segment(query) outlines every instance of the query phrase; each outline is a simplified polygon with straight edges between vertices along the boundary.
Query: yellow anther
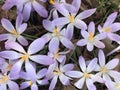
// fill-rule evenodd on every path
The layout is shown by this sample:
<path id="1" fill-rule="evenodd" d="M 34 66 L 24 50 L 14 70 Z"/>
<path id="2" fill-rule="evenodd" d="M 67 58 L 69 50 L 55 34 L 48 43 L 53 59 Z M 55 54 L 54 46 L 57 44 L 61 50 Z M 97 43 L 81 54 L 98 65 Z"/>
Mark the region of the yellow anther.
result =
<path id="1" fill-rule="evenodd" d="M 7 83 L 9 79 L 10 78 L 6 75 L 1 78 L 0 79 L 0 84 Z"/>
<path id="2" fill-rule="evenodd" d="M 56 69 L 52 72 L 56 75 L 59 75 L 63 73 L 58 69 Z"/>
<path id="3" fill-rule="evenodd" d="M 13 30 L 10 32 L 16 36 L 20 36 L 19 35 L 16 31 L 17 30 Z"/>
<path id="4" fill-rule="evenodd" d="M 60 35 L 58 28 L 56 27 L 53 32 L 53 35 L 58 36 Z"/>
<path id="5" fill-rule="evenodd" d="M 29 54 L 28 53 L 24 54 L 21 58 L 21 60 L 26 61 L 24 60 L 28 60 L 29 56 Z"/>
<path id="6" fill-rule="evenodd" d="M 53 0 L 49 0 L 49 3 L 53 5 L 55 4 L 55 1 Z"/>
<path id="7" fill-rule="evenodd" d="M 107 28 L 103 28 L 103 32 L 110 32 L 111 31 L 110 27 L 105 27 Z"/>
<path id="8" fill-rule="evenodd" d="M 74 21 L 74 16 L 73 15 L 69 15 L 69 19 L 72 24 Z"/>
<path id="9" fill-rule="evenodd" d="M 52 56 L 56 59 L 59 57 L 59 54 L 57 53 Z"/>
<path id="10" fill-rule="evenodd" d="M 86 78 L 90 78 L 90 73 L 89 75 L 86 71 L 84 74 L 85 79 Z"/>
<path id="11" fill-rule="evenodd" d="M 100 71 L 104 74 L 105 72 L 106 74 L 106 68 L 105 67 L 101 67 Z"/>
<path id="12" fill-rule="evenodd" d="M 115 86 L 116 88 L 120 88 L 120 83 L 116 83 Z"/>
<path id="13" fill-rule="evenodd" d="M 89 40 L 92 41 L 94 40 L 94 34 L 93 33 L 89 33 Z"/>
<path id="14" fill-rule="evenodd" d="M 29 85 L 32 86 L 33 82 L 31 81 L 30 80 Z"/>

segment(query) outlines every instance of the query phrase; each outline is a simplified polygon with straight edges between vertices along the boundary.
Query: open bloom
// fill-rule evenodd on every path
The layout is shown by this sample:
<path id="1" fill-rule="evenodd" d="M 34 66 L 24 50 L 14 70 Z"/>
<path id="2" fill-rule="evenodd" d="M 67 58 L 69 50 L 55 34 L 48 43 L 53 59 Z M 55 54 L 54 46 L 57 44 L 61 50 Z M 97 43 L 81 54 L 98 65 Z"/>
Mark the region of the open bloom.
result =
<path id="1" fill-rule="evenodd" d="M 110 77 L 115 78 L 120 78 L 120 73 L 117 71 L 113 70 L 118 64 L 119 63 L 119 59 L 116 58 L 111 60 L 106 64 L 105 63 L 105 56 L 102 50 L 99 50 L 98 56 L 99 60 L 99 65 L 96 66 L 95 71 L 100 71 L 96 74 L 102 77 L 105 81 L 110 81 L 107 79 L 110 79 Z"/>
<path id="2" fill-rule="evenodd" d="M 8 47 L 12 49 L 18 51 L 16 52 L 11 50 L 5 51 L 0 52 L 0 56 L 4 58 L 11 59 L 9 60 L 14 60 L 18 59 L 18 61 L 13 65 L 11 70 L 10 73 L 11 76 L 15 77 L 19 76 L 19 72 L 21 71 L 21 67 L 23 66 L 23 63 L 25 63 L 25 68 L 27 73 L 30 74 L 30 75 L 33 80 L 35 75 L 33 75 L 34 73 L 33 74 L 34 70 L 33 65 L 32 65 L 30 60 L 31 60 L 37 63 L 45 65 L 49 65 L 53 63 L 54 63 L 53 59 L 48 56 L 44 55 L 34 54 L 41 50 L 44 46 L 46 42 L 45 43 L 45 39 L 41 38 L 39 38 L 32 42 L 28 48 L 27 53 L 20 44 L 13 42 L 9 42 L 7 45 Z"/>
<path id="3" fill-rule="evenodd" d="M 88 27 L 88 32 L 84 30 L 81 31 L 81 33 L 84 38 L 84 39 L 79 40 L 77 43 L 78 46 L 83 46 L 87 45 L 87 47 L 88 51 L 92 51 L 94 47 L 94 45 L 99 48 L 104 48 L 105 47 L 104 43 L 99 40 L 101 40 L 105 38 L 105 35 L 103 34 L 99 34 L 95 36 L 94 37 L 95 30 L 95 26 L 94 22 L 91 22 Z"/>
<path id="4" fill-rule="evenodd" d="M 44 20 L 43 23 L 44 28 L 48 31 L 51 32 L 44 35 L 42 36 L 48 40 L 46 41 L 50 41 L 49 46 L 49 48 L 53 48 L 51 49 L 55 48 L 57 50 L 59 46 L 60 41 L 65 47 L 70 49 L 74 49 L 74 46 L 70 40 L 65 36 L 67 32 L 66 33 L 66 29 L 61 30 L 62 28 L 62 26 L 54 26 L 56 25 L 52 22 L 48 20 Z"/>
<path id="5" fill-rule="evenodd" d="M 31 88 L 31 90 L 39 90 L 38 87 L 38 85 L 45 85 L 49 83 L 47 79 L 44 78 L 47 72 L 47 70 L 48 69 L 44 68 L 40 70 L 39 70 L 37 74 L 35 73 L 34 76 L 35 74 L 34 79 L 35 77 L 34 81 L 30 78 L 29 74 L 25 72 L 21 72 L 20 75 L 21 78 L 25 80 L 25 81 L 20 84 L 20 89 L 24 89 L 30 86 Z M 34 72 L 30 72 L 33 73 L 34 73 Z M 34 68 L 34 70 L 35 70 L 35 69 Z"/>
<path id="6" fill-rule="evenodd" d="M 97 62 L 97 58 L 94 58 L 88 65 L 87 67 L 84 59 L 81 55 L 79 58 L 79 65 L 82 71 L 83 72 L 79 71 L 69 71 L 65 73 L 66 75 L 71 77 L 74 78 L 80 78 L 80 80 L 79 80 L 74 84 L 77 88 L 82 89 L 83 86 L 86 81 L 87 88 L 90 90 L 96 90 L 96 88 L 94 84 L 93 83 L 97 81 L 98 82 L 104 83 L 102 82 L 104 82 L 103 79 L 96 75 L 92 74 L 92 70 L 93 72 L 95 67 L 96 69 Z"/>
<path id="7" fill-rule="evenodd" d="M 72 64 L 66 64 L 65 66 L 63 61 L 60 65 L 61 66 L 58 66 L 58 62 L 55 62 L 55 63 L 49 66 L 46 76 L 48 79 L 52 79 L 51 84 L 50 82 L 49 90 L 53 90 L 54 89 L 58 79 L 59 77 L 60 82 L 64 85 L 69 85 L 70 82 L 69 81 L 70 78 L 69 77 L 65 75 L 65 72 L 72 70 L 74 67 L 74 65 Z"/>
<path id="8" fill-rule="evenodd" d="M 21 44 L 25 46 L 27 46 L 28 45 L 28 41 L 21 35 L 25 30 L 27 28 L 27 24 L 25 23 L 22 24 L 23 18 L 21 15 L 22 14 L 19 14 L 16 20 L 16 25 L 14 29 L 14 27 L 10 21 L 6 19 L 3 18 L 1 21 L 2 25 L 9 33 L 7 34 L 0 34 L 0 41 L 6 40 L 9 41 L 16 41 L 16 40 Z"/>
<path id="9" fill-rule="evenodd" d="M 117 16 L 117 12 L 113 12 L 115 13 L 110 14 L 104 24 L 102 28 L 99 24 L 98 29 L 100 33 L 105 33 L 107 38 L 109 38 L 111 40 L 118 42 L 120 41 L 120 36 L 115 33 L 116 32 L 119 30 L 120 30 L 120 23 L 118 22 L 113 23 L 115 20 Z"/>
<path id="10" fill-rule="evenodd" d="M 13 81 L 14 79 L 10 77 L 9 73 L 8 75 L 6 74 L 2 75 L 4 74 L 0 74 L 0 90 L 9 90 L 7 88 L 7 84 L 10 90 L 19 90 L 19 87 L 17 83 Z"/>
<path id="11" fill-rule="evenodd" d="M 62 7 L 58 7 L 58 11 L 65 17 L 58 18 L 53 20 L 53 21 L 55 24 L 56 25 L 64 25 L 68 24 L 68 26 L 66 26 L 70 29 L 68 29 L 70 34 L 71 34 L 71 38 L 70 36 L 71 39 L 73 35 L 74 26 L 80 29 L 87 29 L 87 27 L 86 23 L 82 20 L 90 16 L 94 13 L 95 13 L 96 9 L 92 9 L 86 10 L 77 15 L 78 12 L 80 7 L 81 1 L 82 0 L 73 0 L 72 5 L 76 8 L 76 12 L 74 12 L 74 13 L 69 10 L 65 9 L 63 11 Z"/>

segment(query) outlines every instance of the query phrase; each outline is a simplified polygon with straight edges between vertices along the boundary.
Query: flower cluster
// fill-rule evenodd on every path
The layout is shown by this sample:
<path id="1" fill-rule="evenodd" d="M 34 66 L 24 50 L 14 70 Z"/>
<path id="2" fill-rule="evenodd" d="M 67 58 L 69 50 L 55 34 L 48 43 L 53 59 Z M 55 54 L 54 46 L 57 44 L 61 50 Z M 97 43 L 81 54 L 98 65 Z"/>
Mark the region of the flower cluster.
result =
<path id="1" fill-rule="evenodd" d="M 120 72 L 113 69 L 119 64 L 119 59 L 115 58 L 111 59 L 112 60 L 107 61 L 106 56 L 103 51 L 106 46 L 103 40 L 108 39 L 112 41 L 116 42 L 120 44 L 120 36 L 116 32 L 120 30 L 120 22 L 114 22 L 116 18 L 118 13 L 114 12 L 108 16 L 103 26 L 99 25 L 97 29 L 93 20 L 87 25 L 84 19 L 88 18 L 96 12 L 96 8 L 85 10 L 79 13 L 79 11 L 81 4 L 81 0 L 73 0 L 71 4 L 66 2 L 66 0 L 49 0 L 47 2 L 53 6 L 50 11 L 50 14 L 44 6 L 36 0 L 6 0 L 4 5 L 2 7 L 3 10 L 10 10 L 14 5 L 17 9 L 17 16 L 15 25 L 10 21 L 8 19 L 2 18 L 1 21 L 2 26 L 7 32 L 3 34 L 0 34 L 0 42 L 4 41 L 4 46 L 5 46 L 4 50 L 0 51 L 0 71 L 1 69 L 0 78 L 0 90 L 8 90 L 8 88 L 11 90 L 21 90 L 25 89 L 29 87 L 33 90 L 39 90 L 39 86 L 49 85 L 49 90 L 53 90 L 57 84 L 58 80 L 63 84 L 61 85 L 67 86 L 71 84 L 70 82 L 74 81 L 74 77 L 77 81 L 73 84 L 75 88 L 81 89 L 85 86 L 87 86 L 88 90 L 97 90 L 97 89 L 94 83 L 98 82 L 103 84 L 110 90 L 120 90 Z M 29 44 L 29 40 L 22 35 L 27 28 L 27 22 L 29 19 L 32 12 L 35 12 L 44 18 L 47 18 L 42 21 L 43 28 L 48 32 L 39 37 Z M 68 56 L 72 51 L 74 52 L 77 46 L 80 47 L 86 46 L 86 50 L 91 53 L 95 49 L 99 52 L 93 59 L 91 59 L 88 63 L 82 54 L 79 56 L 79 60 L 74 60 L 78 66 L 79 70 L 74 69 L 75 65 Z M 73 42 L 74 37 L 76 30 L 79 30 L 81 37 L 77 38 L 77 42 Z M 120 49 L 120 45 L 119 47 L 115 49 L 106 55 L 108 56 Z M 46 54 L 41 52 L 47 47 Z M 47 1 L 45 0 L 40 0 L 42 3 Z M 17 80 L 21 80 L 18 83 Z"/>

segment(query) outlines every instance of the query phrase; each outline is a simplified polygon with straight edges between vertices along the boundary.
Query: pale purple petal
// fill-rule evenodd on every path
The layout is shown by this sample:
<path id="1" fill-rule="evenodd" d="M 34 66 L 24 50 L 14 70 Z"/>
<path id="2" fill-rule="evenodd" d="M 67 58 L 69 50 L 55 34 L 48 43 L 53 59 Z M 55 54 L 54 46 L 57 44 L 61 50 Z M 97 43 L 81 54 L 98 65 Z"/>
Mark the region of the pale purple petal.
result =
<path id="1" fill-rule="evenodd" d="M 45 29 L 51 32 L 53 32 L 53 31 L 55 27 L 55 26 L 51 21 L 47 20 L 43 20 L 43 22 L 42 22 Z"/>
<path id="2" fill-rule="evenodd" d="M 10 31 L 15 30 L 11 22 L 8 20 L 4 18 L 1 20 L 2 27 L 3 26 L 8 32 L 12 32 Z"/>
<path id="3" fill-rule="evenodd" d="M 22 23 L 23 19 L 22 15 L 23 14 L 19 13 L 16 20 L 16 28 L 19 28 Z"/>
<path id="4" fill-rule="evenodd" d="M 28 61 L 25 62 L 25 67 L 27 74 L 31 79 L 32 81 L 36 81 L 36 73 L 34 68 L 30 62 Z"/>
<path id="5" fill-rule="evenodd" d="M 17 32 L 20 34 L 21 34 L 26 30 L 27 26 L 27 24 L 25 23 L 21 25 L 17 28 Z"/>
<path id="6" fill-rule="evenodd" d="M 120 42 L 120 35 L 112 33 L 109 33 L 108 36 L 109 39 L 117 42 Z"/>
<path id="7" fill-rule="evenodd" d="M 33 7 L 38 14 L 43 17 L 47 17 L 48 15 L 48 13 L 46 9 L 44 8 L 46 7 L 44 7 L 37 2 L 35 1 L 32 3 Z"/>
<path id="8" fill-rule="evenodd" d="M 54 10 L 53 13 L 53 20 L 59 17 L 58 14 L 57 10 Z"/>
<path id="9" fill-rule="evenodd" d="M 77 88 L 82 89 L 83 86 L 85 81 L 85 78 L 84 77 L 79 80 L 74 84 Z"/>
<path id="10" fill-rule="evenodd" d="M 69 71 L 64 74 L 66 75 L 73 78 L 81 78 L 83 75 L 84 74 L 79 71 Z"/>
<path id="11" fill-rule="evenodd" d="M 10 36 L 11 38 L 11 34 L 0 34 L 0 41 L 3 41 L 9 39 Z"/>
<path id="12" fill-rule="evenodd" d="M 93 44 L 93 43 L 88 42 L 87 45 L 87 49 L 88 51 L 92 51 L 94 47 Z"/>
<path id="13" fill-rule="evenodd" d="M 85 46 L 87 43 L 88 42 L 84 39 L 82 39 L 80 40 L 76 43 L 78 46 Z"/>
<path id="14" fill-rule="evenodd" d="M 88 73 L 92 72 L 96 66 L 97 64 L 97 58 L 95 58 L 88 64 L 87 71 Z"/>
<path id="15" fill-rule="evenodd" d="M 23 46 L 27 46 L 28 45 L 28 41 L 22 36 L 19 36 L 17 39 L 19 43 L 23 45 Z"/>
<path id="16" fill-rule="evenodd" d="M 91 78 L 95 83 L 96 81 L 101 83 L 105 83 L 105 82 L 102 77 L 101 79 L 101 76 L 95 75 L 91 75 Z"/>
<path id="17" fill-rule="evenodd" d="M 86 67 L 85 60 L 82 55 L 81 57 L 80 55 L 79 60 L 79 65 L 82 71 L 85 72 L 86 71 Z"/>
<path id="18" fill-rule="evenodd" d="M 16 53 L 18 52 L 12 51 L 1 51 L 0 54 L 1 57 L 11 60 L 17 59 L 21 57 L 20 54 Z"/>
<path id="19" fill-rule="evenodd" d="M 7 88 L 6 84 L 2 84 L 1 86 L 0 84 L 0 90 L 7 90 Z"/>
<path id="20" fill-rule="evenodd" d="M 81 30 L 81 34 L 84 38 L 88 38 L 89 37 L 89 33 L 87 31 L 83 30 Z"/>
<path id="21" fill-rule="evenodd" d="M 88 27 L 88 32 L 94 34 L 95 32 L 95 24 L 92 20 L 92 23 L 91 21 Z"/>
<path id="22" fill-rule="evenodd" d="M 23 15 L 24 21 L 28 21 L 29 17 L 30 19 L 31 8 L 32 4 L 31 6 L 31 2 L 29 2 L 25 4 L 23 11 Z"/>
<path id="23" fill-rule="evenodd" d="M 47 71 L 47 70 L 48 69 L 44 68 L 38 72 L 37 75 L 38 79 L 41 78 L 42 78 L 46 75 Z"/>
<path id="24" fill-rule="evenodd" d="M 76 9 L 76 13 L 79 11 L 81 3 L 81 0 L 73 0 L 72 4 Z"/>
<path id="25" fill-rule="evenodd" d="M 111 26 L 111 32 L 115 32 L 119 30 L 120 30 L 120 23 L 113 23 Z"/>
<path id="26" fill-rule="evenodd" d="M 112 70 L 108 72 L 109 75 L 114 78 L 120 78 L 120 72 Z"/>
<path id="27" fill-rule="evenodd" d="M 19 90 L 19 88 L 18 84 L 12 81 L 9 81 L 8 85 L 10 89 L 11 90 Z"/>
<path id="28" fill-rule="evenodd" d="M 86 79 L 86 84 L 88 89 L 91 90 L 96 90 L 96 86 L 94 85 L 92 80 L 90 79 Z"/>
<path id="29" fill-rule="evenodd" d="M 85 10 L 79 14 L 78 14 L 76 18 L 81 19 L 79 20 L 84 19 L 90 16 L 95 13 L 96 9 L 87 9 L 89 10 Z"/>
<path id="30" fill-rule="evenodd" d="M 54 37 L 54 39 L 53 37 L 49 43 L 49 51 L 53 53 L 57 51 L 59 47 L 59 39 L 56 37 Z"/>
<path id="31" fill-rule="evenodd" d="M 70 22 L 68 18 L 64 17 L 62 17 L 60 18 L 55 19 L 54 18 L 53 23 L 58 26 L 61 25 L 65 25 L 69 23 Z"/>
<path id="32" fill-rule="evenodd" d="M 24 89 L 28 87 L 29 87 L 29 81 L 25 81 L 27 82 L 22 82 L 20 85 L 20 89 Z"/>
<path id="33" fill-rule="evenodd" d="M 60 71 L 65 72 L 72 70 L 74 68 L 74 64 L 67 64 L 63 66 L 60 66 Z"/>
<path id="34" fill-rule="evenodd" d="M 48 42 L 51 40 L 52 36 L 52 34 L 50 33 L 46 33 L 48 34 L 43 34 L 45 35 L 41 36 L 41 38 L 45 38 L 45 41 Z"/>
<path id="35" fill-rule="evenodd" d="M 34 83 L 33 85 L 32 83 L 31 90 L 38 90 L 38 86 Z"/>
<path id="36" fill-rule="evenodd" d="M 44 45 L 45 47 L 46 41 L 45 40 L 47 39 L 44 38 L 39 38 L 35 40 L 30 44 L 30 45 L 28 49 L 28 53 L 31 54 L 35 54 L 36 53 L 42 49 L 43 49 Z"/>
<path id="37" fill-rule="evenodd" d="M 69 82 L 69 77 L 68 77 L 63 74 L 62 73 L 59 77 L 60 80 L 63 85 L 69 85 L 70 81 Z"/>
<path id="38" fill-rule="evenodd" d="M 46 79 L 42 79 L 44 80 L 37 80 L 37 83 L 40 85 L 45 85 L 49 83 L 50 82 Z"/>
<path id="39" fill-rule="evenodd" d="M 115 58 L 116 59 L 113 59 L 106 64 L 105 67 L 108 69 L 114 69 L 116 66 L 117 68 L 117 66 L 119 63 L 119 59 Z"/>
<path id="40" fill-rule="evenodd" d="M 10 76 L 11 78 L 15 78 L 18 77 L 22 67 L 23 63 L 22 59 L 21 61 L 20 59 L 19 61 L 15 63 L 12 67 L 12 68 L 10 72 Z"/>
<path id="41" fill-rule="evenodd" d="M 105 46 L 103 42 L 99 41 L 96 40 L 94 43 L 95 46 L 99 48 L 105 48 Z"/>
<path id="42" fill-rule="evenodd" d="M 100 33 L 102 34 L 97 34 L 94 38 L 97 40 L 102 40 L 106 38 L 106 33 Z"/>
<path id="43" fill-rule="evenodd" d="M 115 20 L 117 16 L 117 12 L 113 12 L 115 13 L 110 14 L 105 22 L 104 26 L 102 27 L 106 27 L 112 24 Z"/>
<path id="44" fill-rule="evenodd" d="M 74 49 L 74 46 L 70 40 L 64 37 L 61 37 L 60 42 L 61 40 L 61 42 L 65 47 L 70 49 Z"/>
<path id="45" fill-rule="evenodd" d="M 103 51 L 101 50 L 99 50 L 98 57 L 99 58 L 99 62 L 100 66 L 104 66 L 105 64 L 105 56 Z"/>
<path id="46" fill-rule="evenodd" d="M 58 55 L 60 56 L 56 59 L 61 63 L 66 59 L 66 56 L 64 55 Z"/>
<path id="47" fill-rule="evenodd" d="M 98 31 L 101 33 L 103 29 L 102 29 L 101 25 L 98 25 Z"/>
<path id="48" fill-rule="evenodd" d="M 54 63 L 54 60 L 48 56 L 44 55 L 32 55 L 34 56 L 30 56 L 30 58 L 31 60 L 36 62 L 37 63 L 45 65 L 49 65 Z"/>
<path id="49" fill-rule="evenodd" d="M 74 24 L 77 28 L 82 29 L 87 29 L 87 26 L 85 22 L 81 20 L 77 19 L 75 19 L 75 24 Z"/>
<path id="50" fill-rule="evenodd" d="M 55 76 L 52 80 L 49 87 L 49 90 L 53 90 L 55 87 L 57 82 L 58 76 Z"/>

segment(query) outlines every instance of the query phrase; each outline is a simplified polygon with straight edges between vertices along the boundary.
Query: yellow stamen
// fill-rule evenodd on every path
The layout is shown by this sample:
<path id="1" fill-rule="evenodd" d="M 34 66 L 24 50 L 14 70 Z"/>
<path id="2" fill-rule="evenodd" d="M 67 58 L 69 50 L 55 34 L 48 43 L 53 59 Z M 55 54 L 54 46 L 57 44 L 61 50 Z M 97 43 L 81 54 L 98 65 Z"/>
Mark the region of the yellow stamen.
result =
<path id="1" fill-rule="evenodd" d="M 120 83 L 116 83 L 115 86 L 116 88 L 120 88 Z"/>
<path id="2" fill-rule="evenodd" d="M 10 32 L 16 36 L 20 36 L 19 35 L 16 31 L 17 30 L 13 30 Z"/>
<path id="3" fill-rule="evenodd" d="M 89 33 L 89 40 L 92 41 L 94 40 L 94 34 L 93 33 Z"/>
<path id="4" fill-rule="evenodd" d="M 58 69 L 56 69 L 52 72 L 56 75 L 59 75 L 63 73 Z"/>
<path id="5" fill-rule="evenodd" d="M 84 74 L 85 79 L 86 78 L 90 78 L 90 73 L 89 75 L 86 71 Z"/>
<path id="6" fill-rule="evenodd" d="M 49 0 L 49 3 L 53 5 L 55 4 L 55 1 L 53 0 Z"/>
<path id="7" fill-rule="evenodd" d="M 9 79 L 10 78 L 6 75 L 1 78 L 0 79 L 0 84 L 7 83 Z"/>
<path id="8" fill-rule="evenodd" d="M 110 32 L 111 31 L 110 27 L 105 27 L 107 28 L 103 28 L 103 32 Z"/>
<path id="9" fill-rule="evenodd" d="M 53 33 L 55 36 L 59 36 L 60 34 L 58 28 L 56 27 L 53 32 Z"/>
<path id="10" fill-rule="evenodd" d="M 74 21 L 74 16 L 73 15 L 69 15 L 69 19 L 72 24 Z"/>
<path id="11" fill-rule="evenodd" d="M 32 86 L 33 82 L 31 81 L 30 80 L 29 85 Z"/>
<path id="12" fill-rule="evenodd" d="M 24 60 L 28 60 L 29 56 L 29 54 L 28 53 L 24 54 L 21 58 L 21 60 L 26 61 Z"/>
<path id="13" fill-rule="evenodd" d="M 106 74 L 106 68 L 105 67 L 101 67 L 100 71 L 104 74 L 105 72 Z"/>
<path id="14" fill-rule="evenodd" d="M 7 68 L 7 70 L 11 70 L 11 69 L 13 65 L 11 64 L 9 64 Z"/>
<path id="15" fill-rule="evenodd" d="M 59 57 L 59 54 L 57 53 L 52 56 L 56 59 Z"/>

